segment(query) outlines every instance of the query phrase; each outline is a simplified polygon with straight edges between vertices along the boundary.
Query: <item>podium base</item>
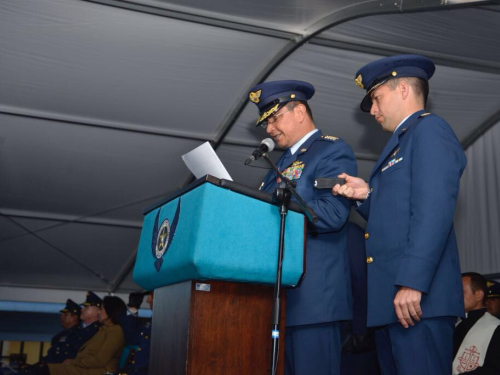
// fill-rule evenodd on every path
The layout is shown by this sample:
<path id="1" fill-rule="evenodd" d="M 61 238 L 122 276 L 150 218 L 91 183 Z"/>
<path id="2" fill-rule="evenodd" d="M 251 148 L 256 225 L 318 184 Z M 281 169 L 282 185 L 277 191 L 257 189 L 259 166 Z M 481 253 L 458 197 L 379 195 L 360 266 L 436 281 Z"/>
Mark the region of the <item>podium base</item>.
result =
<path id="1" fill-rule="evenodd" d="M 273 287 L 268 286 L 218 281 L 196 281 L 192 280 L 155 289 L 150 365 L 148 374 L 155 375 L 266 375 L 270 374 L 271 354 L 271 322 L 273 298 Z M 285 298 L 282 298 L 278 374 L 284 374 Z"/>

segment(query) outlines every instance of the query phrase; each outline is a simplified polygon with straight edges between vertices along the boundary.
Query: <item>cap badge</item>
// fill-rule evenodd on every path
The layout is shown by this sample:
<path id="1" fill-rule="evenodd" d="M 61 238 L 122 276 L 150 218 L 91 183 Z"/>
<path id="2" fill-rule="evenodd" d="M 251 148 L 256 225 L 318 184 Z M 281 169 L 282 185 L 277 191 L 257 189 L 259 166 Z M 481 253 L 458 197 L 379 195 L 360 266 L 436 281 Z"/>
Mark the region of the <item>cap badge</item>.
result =
<path id="1" fill-rule="evenodd" d="M 251 92 L 250 91 L 249 97 L 250 101 L 251 101 L 256 104 L 260 102 L 260 98 L 262 90 L 257 90 L 259 91 Z"/>
<path id="2" fill-rule="evenodd" d="M 489 288 L 494 285 L 494 283 L 490 281 L 485 282 L 487 283 L 487 287 Z"/>
<path id="3" fill-rule="evenodd" d="M 356 77 L 355 81 L 356 85 L 360 87 L 362 89 L 364 89 L 364 86 L 362 82 L 362 75 L 360 74 Z"/>

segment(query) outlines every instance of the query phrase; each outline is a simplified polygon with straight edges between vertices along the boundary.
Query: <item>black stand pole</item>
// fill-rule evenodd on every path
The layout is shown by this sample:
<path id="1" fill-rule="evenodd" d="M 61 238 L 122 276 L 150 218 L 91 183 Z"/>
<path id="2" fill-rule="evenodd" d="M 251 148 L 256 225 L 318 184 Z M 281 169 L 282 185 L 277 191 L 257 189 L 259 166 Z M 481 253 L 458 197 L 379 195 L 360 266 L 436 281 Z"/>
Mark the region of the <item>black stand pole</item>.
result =
<path id="1" fill-rule="evenodd" d="M 271 161 L 265 152 L 262 156 L 275 171 L 281 180 L 284 187 L 277 187 L 272 198 L 278 205 L 280 213 L 280 230 L 277 272 L 274 291 L 272 321 L 272 346 L 271 369 L 271 375 L 275 375 L 277 370 L 279 349 L 279 340 L 280 304 L 281 282 L 282 272 L 282 265 L 284 254 L 284 245 L 286 217 L 292 194 L 302 207 L 309 221 L 316 223 L 318 218 L 312 209 L 308 207 L 301 197 L 295 190 L 295 184 L 287 178 L 283 176 L 275 164 Z"/>
<path id="2" fill-rule="evenodd" d="M 288 208 L 291 198 L 291 194 L 289 190 L 285 188 L 277 188 L 274 195 L 275 200 L 280 203 L 279 207 L 280 213 L 280 236 L 279 240 L 278 263 L 276 281 L 274 291 L 272 321 L 272 348 L 271 371 L 271 375 L 275 375 L 277 369 L 279 349 L 279 333 L 280 311 L 281 275 L 282 277 L 282 265 L 284 253 L 284 241 L 286 216 L 288 212 Z"/>

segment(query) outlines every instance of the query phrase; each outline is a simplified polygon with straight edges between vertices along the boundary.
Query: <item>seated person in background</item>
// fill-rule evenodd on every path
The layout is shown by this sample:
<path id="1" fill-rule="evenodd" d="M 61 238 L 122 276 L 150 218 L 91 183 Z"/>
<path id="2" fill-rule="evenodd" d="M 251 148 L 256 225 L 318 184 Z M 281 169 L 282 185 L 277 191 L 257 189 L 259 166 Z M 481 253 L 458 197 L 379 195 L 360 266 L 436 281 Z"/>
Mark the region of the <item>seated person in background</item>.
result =
<path id="1" fill-rule="evenodd" d="M 485 303 L 486 310 L 492 315 L 500 319 L 500 283 L 493 281 L 487 281 L 488 288 Z M 499 355 L 500 357 L 500 352 Z"/>
<path id="2" fill-rule="evenodd" d="M 126 314 L 127 309 L 125 304 L 120 298 L 113 296 L 108 296 L 104 298 L 99 314 L 99 319 L 101 326 L 96 334 L 86 343 L 82 347 L 79 351 L 75 359 L 70 359 L 66 360 L 61 364 L 48 364 L 48 370 L 50 375 L 72 374 L 87 375 L 99 375 L 116 372 L 121 353 L 125 345 L 124 334 L 122 329 L 119 324 L 121 320 Z"/>
<path id="3" fill-rule="evenodd" d="M 47 363 L 60 363 L 69 358 L 74 358 L 81 345 L 79 335 L 81 306 L 70 299 L 67 299 L 65 307 L 61 310 L 60 309 L 61 315 L 60 316 L 61 324 L 64 329 L 53 337 L 51 340 L 51 346 L 48 351 L 46 356 L 41 359 L 40 362 L 33 365 L 25 367 L 21 372 L 25 374 L 37 374 L 37 368 Z"/>
<path id="4" fill-rule="evenodd" d="M 484 301 L 486 297 L 487 286 L 485 278 L 480 274 L 472 272 L 462 274 L 462 280 L 466 318 L 461 321 L 456 327 L 454 334 L 454 352 L 453 375 L 465 373 L 472 374 L 485 374 L 489 375 L 500 374 L 500 320 L 488 313 L 484 307 Z"/>
<path id="5" fill-rule="evenodd" d="M 127 305 L 128 310 L 126 315 L 123 319 L 121 323 L 122 329 L 124 330 L 126 346 L 137 345 L 139 340 L 138 333 L 140 329 L 141 320 L 138 316 L 138 312 L 141 305 L 143 301 L 145 293 L 143 292 L 134 292 L 129 294 L 129 302 Z"/>
<path id="6" fill-rule="evenodd" d="M 79 345 L 78 349 L 86 342 L 92 338 L 97 332 L 100 326 L 99 317 L 99 313 L 103 304 L 103 300 L 91 291 L 87 291 L 86 299 L 84 303 L 82 303 L 83 307 L 81 313 L 80 318 L 82 322 L 78 333 L 79 339 Z M 76 351 L 75 354 L 72 358 L 76 357 Z"/>
<path id="7" fill-rule="evenodd" d="M 80 321 L 81 307 L 76 303 L 70 299 L 68 299 L 64 308 L 60 310 L 61 314 L 60 316 L 61 324 L 64 329 L 52 338 L 51 342 L 51 346 L 48 351 L 46 356 L 39 362 L 48 363 L 60 363 L 69 358 L 74 358 L 81 345 L 79 345 L 78 333 Z"/>
<path id="8" fill-rule="evenodd" d="M 139 375 L 147 375 L 148 373 L 150 352 L 151 334 L 152 326 L 150 321 L 146 325 L 140 326 L 137 332 L 137 343 L 138 347 L 129 360 L 126 366 L 118 371 L 120 374 Z M 151 310 L 153 310 L 153 304 L 154 296 L 153 291 L 148 291 L 143 294 L 147 296 L 147 302 L 150 306 Z"/>

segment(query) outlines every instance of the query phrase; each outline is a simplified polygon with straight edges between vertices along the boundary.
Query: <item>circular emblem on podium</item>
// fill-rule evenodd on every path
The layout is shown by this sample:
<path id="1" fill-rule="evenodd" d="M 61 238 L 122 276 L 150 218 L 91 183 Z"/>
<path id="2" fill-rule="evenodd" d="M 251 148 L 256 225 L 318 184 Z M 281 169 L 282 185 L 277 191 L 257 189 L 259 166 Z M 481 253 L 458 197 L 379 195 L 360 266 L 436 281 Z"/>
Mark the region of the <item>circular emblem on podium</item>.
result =
<path id="1" fill-rule="evenodd" d="M 158 235 L 156 243 L 156 258 L 159 259 L 163 256 L 167 248 L 168 242 L 169 242 L 170 232 L 170 223 L 168 219 L 166 219 L 162 223 L 158 232 Z"/>

